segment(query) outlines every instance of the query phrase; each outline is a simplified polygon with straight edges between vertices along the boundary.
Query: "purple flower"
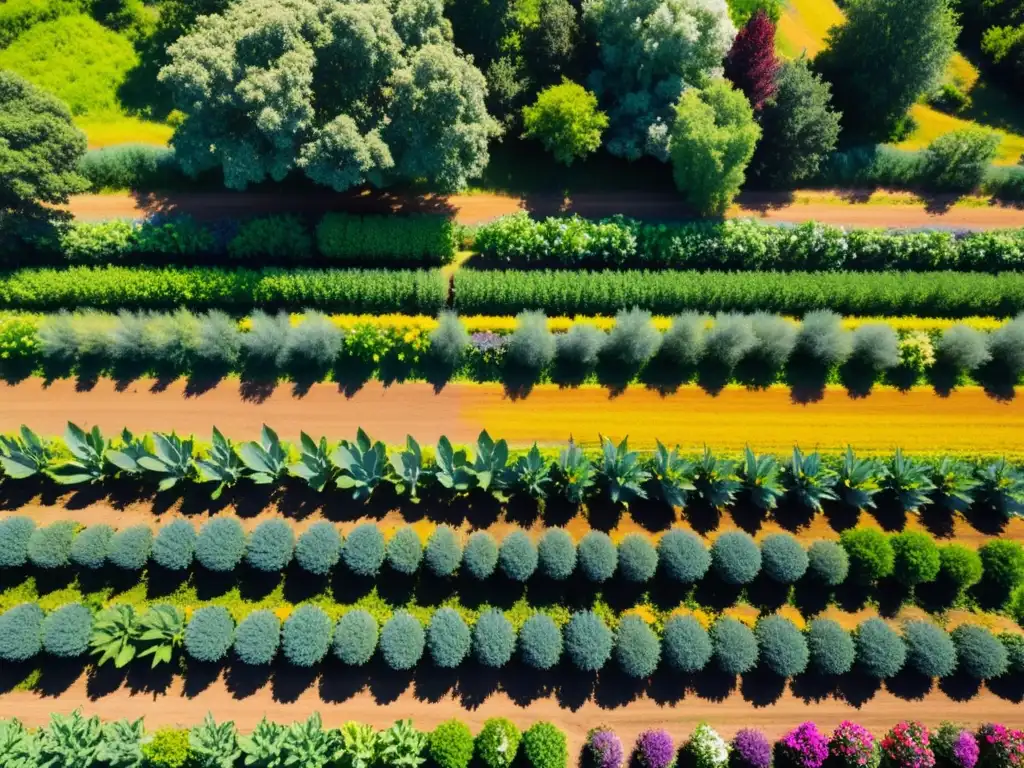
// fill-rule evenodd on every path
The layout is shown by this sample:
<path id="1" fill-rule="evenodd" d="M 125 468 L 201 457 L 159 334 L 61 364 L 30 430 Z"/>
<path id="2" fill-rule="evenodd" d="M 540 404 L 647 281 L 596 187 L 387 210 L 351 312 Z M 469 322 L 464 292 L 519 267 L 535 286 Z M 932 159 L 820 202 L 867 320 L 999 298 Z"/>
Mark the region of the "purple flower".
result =
<path id="1" fill-rule="evenodd" d="M 666 731 L 659 729 L 646 731 L 639 736 L 636 747 L 636 757 L 641 766 L 645 768 L 667 768 L 675 762 L 675 748 L 671 737 Z"/>
<path id="2" fill-rule="evenodd" d="M 505 337 L 490 331 L 472 333 L 470 337 L 471 345 L 477 350 L 482 353 L 504 349 L 505 344 Z"/>
<path id="3" fill-rule="evenodd" d="M 622 743 L 614 731 L 606 728 L 598 728 L 590 731 L 588 735 L 587 748 L 594 768 L 620 768 L 624 757 Z"/>
<path id="4" fill-rule="evenodd" d="M 979 746 L 974 734 L 966 730 L 961 730 L 953 745 L 953 756 L 959 768 L 974 768 L 979 758 Z"/>
<path id="5" fill-rule="evenodd" d="M 796 768 L 821 768 L 829 754 L 828 741 L 812 722 L 805 722 L 792 730 L 781 740 L 780 747 L 785 759 Z"/>
<path id="6" fill-rule="evenodd" d="M 771 745 L 766 737 L 762 732 L 752 729 L 742 729 L 736 733 L 732 742 L 733 754 L 741 767 L 748 768 L 769 768 L 772 757 L 772 750 Z"/>

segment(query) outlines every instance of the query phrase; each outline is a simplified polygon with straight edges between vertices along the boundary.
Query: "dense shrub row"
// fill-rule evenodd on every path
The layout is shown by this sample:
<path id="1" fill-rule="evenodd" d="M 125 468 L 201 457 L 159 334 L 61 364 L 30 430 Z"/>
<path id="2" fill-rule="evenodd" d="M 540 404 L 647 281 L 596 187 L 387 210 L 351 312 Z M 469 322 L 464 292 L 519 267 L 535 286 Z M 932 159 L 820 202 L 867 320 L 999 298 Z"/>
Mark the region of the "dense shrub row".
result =
<path id="1" fill-rule="evenodd" d="M 596 222 L 575 216 L 532 220 L 527 213 L 517 213 L 481 227 L 476 234 L 475 245 L 489 265 L 517 268 L 525 267 L 686 269 L 691 270 L 816 272 L 896 270 L 909 271 L 1000 271 L 1024 269 L 1024 230 L 957 235 L 945 231 L 911 232 L 840 228 L 811 222 L 794 227 L 767 225 L 750 220 L 672 224 L 648 224 L 620 217 Z"/>

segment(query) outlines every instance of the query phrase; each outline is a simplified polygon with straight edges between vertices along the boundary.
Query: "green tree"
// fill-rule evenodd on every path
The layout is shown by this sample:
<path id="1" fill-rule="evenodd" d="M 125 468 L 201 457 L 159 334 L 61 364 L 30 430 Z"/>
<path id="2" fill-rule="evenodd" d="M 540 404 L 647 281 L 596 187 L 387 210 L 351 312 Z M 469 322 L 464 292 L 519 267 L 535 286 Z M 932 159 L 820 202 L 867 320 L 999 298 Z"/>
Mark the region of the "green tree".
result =
<path id="1" fill-rule="evenodd" d="M 690 89 L 682 96 L 676 109 L 676 117 L 671 139 L 671 155 L 676 186 L 699 212 L 706 215 L 723 213 L 738 192 L 745 178 L 744 172 L 752 156 L 761 132 L 754 119 L 752 109 L 745 96 L 723 80 L 715 80 L 704 89 Z"/>
<path id="2" fill-rule="evenodd" d="M 774 186 L 789 187 L 811 178 L 817 173 L 821 163 L 835 147 L 839 136 L 841 115 L 831 108 L 831 90 L 829 84 L 811 70 L 807 60 L 803 57 L 783 64 L 776 78 L 777 90 L 772 99 L 766 103 L 761 112 L 760 123 L 763 133 L 751 163 L 751 169 L 758 177 Z"/>
<path id="3" fill-rule="evenodd" d="M 576 83 L 563 79 L 562 84 L 549 87 L 539 93 L 535 103 L 524 108 L 524 137 L 540 140 L 547 151 L 551 152 L 557 161 L 569 166 L 575 160 L 595 151 L 600 147 L 602 131 L 609 125 L 607 115 L 597 109 L 597 97 Z"/>
<path id="4" fill-rule="evenodd" d="M 540 0 L 538 12 L 539 18 L 536 26 L 528 29 L 524 44 L 528 66 L 533 75 L 535 81 L 541 84 L 552 81 L 552 77 L 572 69 L 574 56 L 579 40 L 578 12 L 569 0 Z"/>
<path id="5" fill-rule="evenodd" d="M 725 0 L 589 0 L 584 5 L 584 17 L 598 46 L 598 67 L 591 73 L 588 84 L 608 110 L 610 121 L 607 146 L 612 155 L 636 160 L 646 154 L 667 161 L 669 157 L 669 136 L 675 113 L 673 109 L 687 85 L 700 86 L 718 70 L 736 35 Z"/>
<path id="6" fill-rule="evenodd" d="M 279 181 L 295 169 L 302 169 L 309 178 L 340 191 L 365 183 L 383 185 L 396 180 L 424 179 L 438 190 L 457 190 L 482 171 L 488 160 L 487 143 L 498 127 L 485 108 L 486 83 L 480 72 L 452 46 L 450 26 L 443 16 L 441 0 L 338 2 L 331 0 L 240 0 L 218 15 L 209 16 L 169 48 L 171 62 L 159 73 L 187 117 L 171 139 L 179 161 L 189 174 L 221 166 L 227 186 L 240 189 L 269 177 Z"/>
<path id="7" fill-rule="evenodd" d="M 851 0 L 847 6 L 847 23 L 829 30 L 826 49 L 815 60 L 816 67 L 832 84 L 836 103 L 844 115 L 844 128 L 856 134 L 885 139 L 897 131 L 908 111 L 920 95 L 936 88 L 954 51 L 959 28 L 949 0 Z"/>
<path id="8" fill-rule="evenodd" d="M 934 188 L 969 192 L 981 183 L 989 166 L 996 157 L 1001 140 L 1000 135 L 993 131 L 976 126 L 966 128 L 941 135 L 931 142 L 925 150 L 925 171 L 930 182 Z"/>

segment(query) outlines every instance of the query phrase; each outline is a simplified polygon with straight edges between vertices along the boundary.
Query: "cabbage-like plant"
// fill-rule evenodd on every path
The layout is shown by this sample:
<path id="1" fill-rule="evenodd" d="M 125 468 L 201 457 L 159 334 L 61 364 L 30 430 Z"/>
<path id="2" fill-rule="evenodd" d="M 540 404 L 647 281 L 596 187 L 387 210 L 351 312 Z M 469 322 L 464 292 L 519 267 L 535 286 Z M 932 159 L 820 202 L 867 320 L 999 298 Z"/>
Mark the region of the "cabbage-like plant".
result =
<path id="1" fill-rule="evenodd" d="M 419 444 L 411 435 L 407 435 L 405 448 L 390 457 L 390 462 L 394 475 L 388 477 L 398 495 L 408 493 L 411 501 L 418 502 L 418 485 L 423 469 L 423 463 L 422 452 Z"/>
<path id="2" fill-rule="evenodd" d="M 784 495 L 784 489 L 780 480 L 780 468 L 776 459 L 768 454 L 758 456 L 746 445 L 741 471 L 741 482 L 744 493 L 753 505 L 764 512 L 768 512 L 776 507 L 779 499 Z"/>
<path id="3" fill-rule="evenodd" d="M 287 728 L 282 747 L 283 765 L 301 768 L 325 768 L 337 759 L 340 748 L 340 738 L 337 731 L 323 729 L 320 713 L 314 713 L 306 721 L 296 722 Z"/>
<path id="4" fill-rule="evenodd" d="M 471 470 L 476 479 L 476 486 L 485 491 L 502 489 L 509 456 L 508 446 L 506 440 L 502 439 L 494 441 L 484 429 L 478 437 Z"/>
<path id="5" fill-rule="evenodd" d="M 235 485 L 242 476 L 244 465 L 229 442 L 215 426 L 212 432 L 212 447 L 208 456 L 196 461 L 197 470 L 200 482 L 214 482 L 218 484 L 210 497 L 213 501 L 219 499 L 225 488 Z"/>
<path id="6" fill-rule="evenodd" d="M 351 721 L 344 724 L 340 730 L 340 748 L 338 755 L 340 763 L 346 768 L 370 768 L 377 756 L 377 734 L 373 727 L 367 724 Z"/>
<path id="7" fill-rule="evenodd" d="M 628 450 L 628 435 L 617 446 L 607 437 L 601 435 L 602 456 L 598 471 L 598 475 L 610 501 L 614 504 L 622 503 L 626 504 L 635 499 L 647 499 L 647 494 L 643 486 L 650 478 L 650 474 L 641 466 L 639 452 Z"/>
<path id="8" fill-rule="evenodd" d="M 466 492 L 473 488 L 477 480 L 477 476 L 468 462 L 466 451 L 462 449 L 455 451 L 446 436 L 441 436 L 436 446 L 434 478 L 445 489 L 457 492 Z"/>
<path id="9" fill-rule="evenodd" d="M 736 473 L 735 462 L 714 456 L 709 448 L 705 446 L 702 456 L 695 465 L 694 474 L 694 484 L 697 495 L 713 508 L 720 508 L 732 503 L 741 487 L 740 480 Z"/>
<path id="10" fill-rule="evenodd" d="M 361 427 L 354 442 L 343 440 L 331 455 L 332 462 L 339 470 L 336 480 L 337 487 L 344 490 L 351 489 L 353 501 L 364 501 L 369 498 L 382 480 L 388 463 L 385 447 L 381 441 L 373 442 Z"/>
<path id="11" fill-rule="evenodd" d="M 904 456 L 901 449 L 897 448 L 894 457 L 884 466 L 881 487 L 895 498 L 904 512 L 915 512 L 931 502 L 930 493 L 936 489 L 931 479 L 931 468 L 926 464 Z"/>
<path id="12" fill-rule="evenodd" d="M 182 439 L 173 432 L 168 435 L 157 433 L 152 433 L 153 450 L 140 457 L 136 463 L 143 469 L 162 477 L 158 484 L 158 491 L 166 491 L 189 478 L 193 469 L 193 439 Z"/>
<path id="13" fill-rule="evenodd" d="M 262 485 L 279 483 L 288 473 L 288 452 L 275 431 L 264 424 L 261 429 L 260 441 L 248 441 L 241 444 L 238 449 L 238 456 L 249 472 L 248 478 L 254 483 Z"/>
<path id="14" fill-rule="evenodd" d="M 794 447 L 790 461 L 783 467 L 782 480 L 787 492 L 802 505 L 816 512 L 820 512 L 825 501 L 832 501 L 838 498 L 834 490 L 837 480 L 837 474 L 823 465 L 820 455 L 816 452 L 804 456 L 798 447 Z"/>
<path id="15" fill-rule="evenodd" d="M 425 761 L 424 753 L 427 745 L 428 736 L 414 727 L 410 719 L 404 719 L 396 722 L 387 729 L 381 732 L 378 737 L 378 759 L 381 764 L 395 768 L 419 768 Z"/>
<path id="16" fill-rule="evenodd" d="M 8 768 L 37 768 L 39 761 L 39 740 L 36 732 L 31 732 L 16 718 L 5 720 L 0 720 L 0 764 Z"/>
<path id="17" fill-rule="evenodd" d="M 0 465 L 7 476 L 12 479 L 25 479 L 45 472 L 52 458 L 52 450 L 46 442 L 26 426 L 22 425 L 17 436 L 0 435 Z"/>
<path id="18" fill-rule="evenodd" d="M 105 453 L 107 445 L 97 425 L 88 433 L 69 421 L 65 430 L 64 443 L 75 459 L 58 464 L 48 473 L 59 484 L 70 485 L 96 482 L 104 478 L 106 466 Z"/>
<path id="19" fill-rule="evenodd" d="M 98 754 L 102 745 L 103 731 L 99 716 L 87 718 L 83 717 L 80 710 L 76 709 L 70 716 L 51 714 L 50 724 L 38 733 L 39 753 L 37 767 L 42 768 L 90 768 L 98 762 Z"/>
<path id="20" fill-rule="evenodd" d="M 133 476 L 141 475 L 145 470 L 139 463 L 140 459 L 149 453 L 143 438 L 134 436 L 127 428 L 122 430 L 117 448 L 110 446 L 106 452 L 106 460 L 118 470 Z"/>
<path id="21" fill-rule="evenodd" d="M 569 503 L 578 505 L 583 502 L 588 491 L 595 484 L 595 468 L 582 449 L 570 438 L 568 445 L 560 451 L 558 462 L 558 480 L 564 497 Z"/>
<path id="22" fill-rule="evenodd" d="M 138 622 L 139 631 L 138 642 L 147 644 L 138 654 L 139 659 L 150 655 L 152 669 L 162 663 L 169 663 L 176 649 L 182 645 L 185 633 L 185 624 L 183 612 L 175 606 L 163 604 L 151 607 Z"/>
<path id="23" fill-rule="evenodd" d="M 189 734 L 189 742 L 190 762 L 198 768 L 232 768 L 242 753 L 238 743 L 238 732 L 232 720 L 217 725 L 211 713 L 207 713 L 202 723 L 192 728 Z"/>
<path id="24" fill-rule="evenodd" d="M 685 505 L 688 493 L 697 490 L 694 482 L 695 468 L 693 463 L 680 457 L 678 445 L 670 451 L 658 440 L 651 468 L 651 476 L 647 484 L 650 496 L 660 500 L 671 507 L 681 507 Z"/>
<path id="25" fill-rule="evenodd" d="M 285 764 L 285 742 L 288 735 L 289 729 L 285 726 L 276 722 L 268 721 L 265 716 L 249 735 L 240 735 L 238 742 L 240 750 L 244 756 L 244 765 L 250 768 L 282 768 Z"/>
<path id="26" fill-rule="evenodd" d="M 534 499 L 541 500 L 546 498 L 551 480 L 551 466 L 544 460 L 536 443 L 534 443 L 530 451 L 524 456 L 519 456 L 516 462 L 508 468 L 506 485 L 528 495 Z"/>
<path id="27" fill-rule="evenodd" d="M 122 668 L 134 658 L 136 653 L 136 641 L 140 634 L 140 629 L 134 609 L 129 605 L 115 605 L 100 612 L 95 619 L 89 643 L 92 655 L 98 656 L 97 665 L 101 666 L 112 660 L 117 668 Z"/>
<path id="28" fill-rule="evenodd" d="M 103 728 L 102 744 L 96 758 L 102 763 L 110 768 L 139 768 L 143 763 L 142 742 L 145 735 L 145 731 L 143 717 L 132 721 L 124 719 L 106 723 Z"/>
<path id="29" fill-rule="evenodd" d="M 288 469 L 289 473 L 304 480 L 308 487 L 318 492 L 322 492 L 331 479 L 333 468 L 330 461 L 327 440 L 322 436 L 318 444 L 304 432 L 300 432 L 300 453 L 299 460 L 289 465 Z"/>
<path id="30" fill-rule="evenodd" d="M 874 497 L 880 489 L 878 478 L 881 470 L 876 460 L 857 458 L 849 445 L 844 455 L 843 463 L 840 468 L 836 485 L 837 494 L 842 501 L 849 506 L 856 509 L 870 509 L 875 507 Z"/>
<path id="31" fill-rule="evenodd" d="M 978 473 L 978 497 L 983 503 L 1002 516 L 1004 520 L 1024 514 L 1024 475 L 1003 458 L 988 465 Z"/>
<path id="32" fill-rule="evenodd" d="M 931 473 L 931 481 L 935 489 L 934 502 L 951 512 L 965 512 L 974 502 L 974 492 L 980 483 L 973 473 L 970 467 L 962 462 L 950 457 L 944 457 L 938 466 Z"/>

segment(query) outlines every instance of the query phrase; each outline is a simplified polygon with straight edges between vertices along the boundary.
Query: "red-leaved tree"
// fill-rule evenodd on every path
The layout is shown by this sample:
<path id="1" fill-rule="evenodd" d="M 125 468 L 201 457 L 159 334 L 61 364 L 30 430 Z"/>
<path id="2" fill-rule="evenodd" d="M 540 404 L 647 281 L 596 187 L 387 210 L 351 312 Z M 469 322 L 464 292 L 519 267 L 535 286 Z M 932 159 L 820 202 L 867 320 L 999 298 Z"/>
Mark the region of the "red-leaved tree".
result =
<path id="1" fill-rule="evenodd" d="M 746 96 L 755 110 L 760 110 L 765 101 L 774 95 L 776 88 L 775 78 L 780 65 L 775 53 L 775 24 L 761 8 L 750 19 L 736 37 L 733 45 L 725 60 L 725 74 Z"/>

